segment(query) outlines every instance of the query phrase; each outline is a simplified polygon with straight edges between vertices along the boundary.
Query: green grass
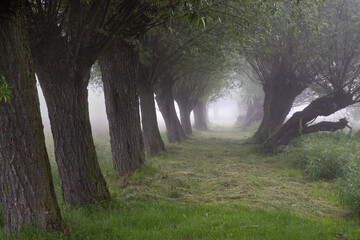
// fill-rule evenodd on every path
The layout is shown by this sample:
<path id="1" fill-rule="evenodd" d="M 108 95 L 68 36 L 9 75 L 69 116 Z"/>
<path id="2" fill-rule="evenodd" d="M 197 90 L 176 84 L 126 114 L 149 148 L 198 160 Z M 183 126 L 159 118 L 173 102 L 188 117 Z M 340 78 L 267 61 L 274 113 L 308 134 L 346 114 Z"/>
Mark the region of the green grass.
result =
<path id="1" fill-rule="evenodd" d="M 28 228 L 17 239 L 340 239 L 360 239 L 360 229 L 357 219 L 347 219 L 346 211 L 339 204 L 337 186 L 335 181 L 312 181 L 299 170 L 291 168 L 281 163 L 277 156 L 267 156 L 258 153 L 258 146 L 245 143 L 250 134 L 237 129 L 212 126 L 212 130 L 207 132 L 195 132 L 193 136 L 178 144 L 167 144 L 167 152 L 148 159 L 147 164 L 125 179 L 129 184 L 124 188 L 124 179 L 117 176 L 112 170 L 112 166 L 108 135 L 103 133 L 95 133 L 95 139 L 101 167 L 105 175 L 112 197 L 111 204 L 96 204 L 88 206 L 68 207 L 59 200 L 63 216 L 71 231 L 71 236 L 67 237 L 55 232 L 46 233 Z M 54 163 L 53 170 L 57 195 L 61 196 L 58 177 Z M 4 232 L 0 229 L 0 239 L 5 238 Z"/>

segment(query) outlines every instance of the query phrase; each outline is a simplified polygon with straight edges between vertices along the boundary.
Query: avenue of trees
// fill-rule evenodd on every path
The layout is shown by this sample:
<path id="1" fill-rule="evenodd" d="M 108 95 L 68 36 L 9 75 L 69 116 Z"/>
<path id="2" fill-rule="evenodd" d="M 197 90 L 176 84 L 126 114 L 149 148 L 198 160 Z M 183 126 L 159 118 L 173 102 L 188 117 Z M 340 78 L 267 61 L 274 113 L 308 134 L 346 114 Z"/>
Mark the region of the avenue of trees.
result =
<path id="1" fill-rule="evenodd" d="M 243 102 L 247 104 L 247 113 L 238 123 L 240 127 L 246 128 L 256 121 L 262 121 L 252 139 L 267 150 L 278 149 L 300 135 L 321 131 L 334 131 L 348 127 L 348 120 L 314 122 L 318 116 L 327 116 L 360 101 L 360 0 L 330 0 L 325 3 L 309 0 L 296 1 L 208 0 L 163 1 L 147 0 L 75 0 L 71 1 L 49 0 L 5 0 L 0 3 L 0 197 L 6 233 L 19 232 L 23 226 L 30 225 L 43 230 L 64 230 L 64 225 L 55 194 L 40 113 L 36 82 L 37 77 L 46 100 L 54 145 L 55 157 L 59 172 L 63 202 L 70 205 L 109 201 L 111 197 L 97 158 L 89 116 L 88 97 L 89 81 L 102 88 L 105 98 L 114 171 L 123 176 L 130 174 L 146 162 L 146 153 L 153 155 L 166 150 L 157 124 L 156 102 L 164 119 L 169 143 L 180 142 L 193 132 L 189 114 L 194 113 L 194 128 L 208 131 L 207 104 L 224 95 L 228 89 L 240 84 Z M 286 120 L 291 109 L 304 91 L 309 105 Z M 180 120 L 175 109 L 175 101 L 180 108 Z"/>

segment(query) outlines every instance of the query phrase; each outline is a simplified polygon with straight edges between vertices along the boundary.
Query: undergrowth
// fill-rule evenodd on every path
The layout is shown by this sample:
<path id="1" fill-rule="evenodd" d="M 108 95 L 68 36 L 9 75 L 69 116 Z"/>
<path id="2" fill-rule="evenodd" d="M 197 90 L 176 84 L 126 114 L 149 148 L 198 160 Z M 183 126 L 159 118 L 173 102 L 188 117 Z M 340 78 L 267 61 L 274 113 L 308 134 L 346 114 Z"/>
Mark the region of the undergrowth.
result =
<path id="1" fill-rule="evenodd" d="M 166 239 L 340 239 L 356 239 L 360 237 L 360 230 L 355 219 L 347 219 L 343 210 L 338 203 L 337 183 L 333 181 L 311 181 L 298 170 L 279 164 L 278 156 L 267 156 L 258 153 L 258 146 L 246 143 L 246 139 L 251 134 L 237 129 L 212 126 L 212 130 L 205 132 L 194 132 L 193 136 L 178 144 L 166 144 L 167 151 L 156 156 L 147 159 L 147 163 L 130 176 L 120 177 L 112 169 L 112 165 L 108 134 L 96 133 L 94 137 L 101 167 L 106 179 L 112 198 L 109 204 L 100 203 L 91 205 L 70 207 L 62 202 L 60 183 L 50 146 L 49 147 L 55 187 L 64 220 L 70 229 L 71 235 L 67 236 L 57 232 L 43 232 L 33 229 L 25 229 L 15 239 Z M 0 229 L 0 239 L 6 239 L 4 231 Z"/>
<path id="2" fill-rule="evenodd" d="M 356 216 L 360 217 L 360 131 L 352 135 L 341 132 L 335 133 L 327 133 L 315 134 L 304 136 L 291 144 L 281 156 L 281 161 L 295 168 L 300 169 L 313 180 L 321 180 L 319 179 L 331 180 L 336 179 L 340 202 L 351 209 Z"/>

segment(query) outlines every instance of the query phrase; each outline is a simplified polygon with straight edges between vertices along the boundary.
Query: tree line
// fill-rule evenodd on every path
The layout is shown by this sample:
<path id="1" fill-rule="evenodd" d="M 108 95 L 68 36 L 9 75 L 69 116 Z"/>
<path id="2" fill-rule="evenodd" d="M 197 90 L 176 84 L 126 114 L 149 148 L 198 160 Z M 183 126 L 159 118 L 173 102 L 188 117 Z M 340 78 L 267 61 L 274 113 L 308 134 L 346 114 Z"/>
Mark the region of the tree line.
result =
<path id="1" fill-rule="evenodd" d="M 349 121 L 311 123 L 319 116 L 326 116 L 359 101 L 359 64 L 358 1 L 331 0 L 325 4 L 315 1 L 233 1 L 229 0 L 195 1 L 116 0 L 112 1 L 7 0 L 0 2 L 0 77 L 0 125 L 0 197 L 6 233 L 18 232 L 26 224 L 45 230 L 63 230 L 65 226 L 55 195 L 40 114 L 36 83 L 37 76 L 47 104 L 63 199 L 68 205 L 85 204 L 110 200 L 110 194 L 98 163 L 89 117 L 88 100 L 88 88 L 91 72 L 101 76 L 91 81 L 100 81 L 104 92 L 114 170 L 121 175 L 128 175 L 146 162 L 146 150 L 152 155 L 165 150 L 156 119 L 155 100 L 165 121 L 169 142 L 179 142 L 192 133 L 190 113 L 194 111 L 195 127 L 200 130 L 207 130 L 207 103 L 226 94 L 226 89 L 239 85 L 247 92 L 248 114 L 246 126 L 256 119 L 263 119 L 253 138 L 266 149 L 279 148 L 300 135 L 318 131 L 332 131 L 345 128 Z M 309 92 L 313 100 L 304 110 L 296 113 L 286 122 L 285 119 L 298 96 L 305 91 Z M 174 100 L 179 105 L 180 120 L 176 114 Z M 262 93 L 252 92 L 254 85 L 263 89 Z M 248 76 L 240 81 L 233 80 L 244 74 Z"/>

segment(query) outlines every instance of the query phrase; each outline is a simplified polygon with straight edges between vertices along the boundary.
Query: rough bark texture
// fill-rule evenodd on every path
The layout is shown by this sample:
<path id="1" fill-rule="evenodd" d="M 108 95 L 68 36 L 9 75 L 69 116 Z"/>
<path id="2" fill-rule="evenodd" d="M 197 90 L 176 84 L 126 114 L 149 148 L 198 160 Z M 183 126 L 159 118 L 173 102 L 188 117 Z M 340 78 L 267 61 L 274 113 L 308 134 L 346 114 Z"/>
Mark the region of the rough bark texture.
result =
<path id="1" fill-rule="evenodd" d="M 32 225 L 44 230 L 55 229 L 62 230 L 62 221 L 54 190 L 48 156 L 46 150 L 37 92 L 36 83 L 26 30 L 23 15 L 20 11 L 21 7 L 21 3 L 14 12 L 7 12 L 6 21 L 2 12 L 0 16 L 0 36 L 2 40 L 0 44 L 0 74 L 4 76 L 7 83 L 11 86 L 12 98 L 10 103 L 0 102 L 0 201 L 3 211 L 5 229 L 7 233 L 17 232 L 25 225 Z M 0 8 L 4 10 L 11 1 L 5 1 L 0 4 Z M 13 0 L 11 4 L 19 4 Z"/>
<path id="2" fill-rule="evenodd" d="M 274 78 L 273 80 L 268 82 L 263 85 L 263 89 L 265 94 L 263 107 L 264 111 L 264 115 L 261 123 L 257 131 L 253 137 L 256 141 L 263 143 L 266 139 L 282 125 L 286 117 L 290 111 L 293 103 L 295 99 L 306 87 L 305 85 L 302 85 L 301 81 L 296 81 L 292 76 L 288 76 L 286 72 L 282 73 L 281 70 Z"/>
<path id="3" fill-rule="evenodd" d="M 154 94 L 154 86 L 159 76 L 159 71 L 155 60 L 153 64 L 149 67 L 143 64 L 139 63 L 137 67 L 137 75 L 136 73 L 137 81 L 137 88 L 140 99 L 141 117 L 144 142 L 145 149 L 150 151 L 152 155 L 165 150 L 165 146 L 160 133 L 158 125 L 157 118 L 155 103 Z"/>
<path id="4" fill-rule="evenodd" d="M 182 139 L 186 137 L 185 133 L 181 125 L 176 112 L 174 103 L 174 99 L 172 93 L 172 88 L 173 84 L 172 80 L 168 77 L 164 77 L 158 85 L 156 91 L 156 100 L 165 122 L 169 142 L 173 143 L 174 142 L 178 142 L 182 140 Z"/>
<path id="5" fill-rule="evenodd" d="M 155 106 L 154 93 L 152 87 L 143 90 L 139 93 L 140 99 L 141 115 L 142 121 L 142 125 L 144 141 L 145 149 L 149 150 L 151 154 L 155 154 L 166 149 L 162 140 L 158 126 Z"/>
<path id="6" fill-rule="evenodd" d="M 319 116 L 328 116 L 354 103 L 351 95 L 346 93 L 338 92 L 335 93 L 319 98 L 311 102 L 304 110 L 297 112 L 279 129 L 267 139 L 265 143 L 265 147 L 269 149 L 273 149 L 283 145 L 287 145 L 290 141 L 299 136 L 302 135 L 320 131 L 334 131 L 345 128 L 349 122 L 345 119 L 341 119 L 337 122 L 329 122 L 325 121 L 312 125 L 308 125 Z"/>
<path id="7" fill-rule="evenodd" d="M 133 171 L 145 162 L 145 158 L 143 138 L 141 130 L 139 111 L 139 104 L 136 89 L 136 76 L 137 54 L 132 45 L 127 44 L 124 41 L 116 40 L 109 48 L 99 59 L 104 87 L 104 91 L 107 115 L 109 123 L 114 169 L 121 174 L 127 174 Z"/>
<path id="8" fill-rule="evenodd" d="M 91 63 L 85 62 L 78 59 L 73 66 L 67 59 L 68 55 L 64 55 L 59 51 L 53 58 L 54 60 L 48 63 L 44 67 L 39 60 L 36 65 L 36 70 L 41 87 L 47 104 L 52 133 L 54 141 L 55 155 L 60 175 L 63 199 L 67 204 L 91 203 L 95 201 L 109 200 L 110 196 L 105 181 L 100 169 L 92 135 L 88 106 L 88 92 L 87 88 L 90 74 Z M 59 42 L 59 48 L 63 48 L 65 52 L 67 48 Z"/>
<path id="9" fill-rule="evenodd" d="M 199 101 L 195 106 L 193 110 L 194 116 L 194 125 L 195 129 L 204 131 L 208 130 L 207 121 L 208 116 L 207 111 L 206 102 L 204 101 Z"/>

